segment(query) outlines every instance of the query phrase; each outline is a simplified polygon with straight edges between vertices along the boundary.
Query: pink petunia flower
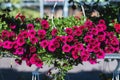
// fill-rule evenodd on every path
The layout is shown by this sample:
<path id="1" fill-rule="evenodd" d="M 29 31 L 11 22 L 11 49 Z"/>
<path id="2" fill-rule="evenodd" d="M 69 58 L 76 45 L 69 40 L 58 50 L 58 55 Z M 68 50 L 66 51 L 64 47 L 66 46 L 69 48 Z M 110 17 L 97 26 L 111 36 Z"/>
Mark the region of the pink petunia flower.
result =
<path id="1" fill-rule="evenodd" d="M 23 46 L 25 43 L 25 39 L 23 38 L 19 38 L 17 39 L 17 43 L 19 46 Z"/>
<path id="2" fill-rule="evenodd" d="M 89 61 L 91 64 L 96 64 L 97 62 L 96 58 L 90 58 Z"/>
<path id="3" fill-rule="evenodd" d="M 28 32 L 25 30 L 21 32 L 21 36 L 25 37 L 23 38 L 28 38 Z"/>
<path id="4" fill-rule="evenodd" d="M 72 51 L 72 56 L 74 60 L 78 59 L 80 55 L 78 51 Z"/>
<path id="5" fill-rule="evenodd" d="M 41 23 L 42 28 L 45 29 L 49 29 L 49 24 L 47 20 L 42 20 Z"/>
<path id="6" fill-rule="evenodd" d="M 52 30 L 51 35 L 54 36 L 56 36 L 57 32 L 57 29 L 55 28 L 53 29 Z"/>
<path id="7" fill-rule="evenodd" d="M 86 50 L 90 52 L 93 52 L 94 48 L 94 46 L 90 44 L 89 43 L 86 47 Z"/>
<path id="8" fill-rule="evenodd" d="M 36 44 L 38 42 L 38 38 L 34 36 L 32 36 L 31 35 L 30 40 L 32 44 Z"/>
<path id="9" fill-rule="evenodd" d="M 105 20 L 101 19 L 99 20 L 99 24 L 105 24 Z"/>
<path id="10" fill-rule="evenodd" d="M 107 53 L 111 54 L 115 52 L 115 48 L 113 46 L 109 45 L 105 47 L 105 53 Z"/>
<path id="11" fill-rule="evenodd" d="M 89 57 L 90 57 L 90 53 L 87 51 L 85 50 L 81 52 L 80 57 L 81 55 L 81 60 L 84 61 L 88 61 Z"/>
<path id="12" fill-rule="evenodd" d="M 84 38 L 85 43 L 86 42 L 90 42 L 91 40 L 92 38 L 93 40 L 93 36 L 91 35 L 86 35 Z"/>
<path id="13" fill-rule="evenodd" d="M 82 30 L 78 29 L 76 30 L 75 30 L 73 34 L 74 36 L 78 36 L 78 37 L 82 35 Z"/>
<path id="14" fill-rule="evenodd" d="M 91 33 L 94 35 L 98 35 L 98 30 L 96 28 L 92 28 Z"/>
<path id="15" fill-rule="evenodd" d="M 13 46 L 12 42 L 7 40 L 8 41 L 4 41 L 3 44 L 3 48 L 7 49 L 11 49 Z"/>
<path id="16" fill-rule="evenodd" d="M 93 52 L 97 53 L 98 52 L 101 50 L 100 47 L 101 46 L 95 45 L 93 49 Z"/>
<path id="17" fill-rule="evenodd" d="M 64 44 L 62 48 L 62 51 L 65 52 L 70 52 L 71 48 L 71 46 L 67 44 Z"/>
<path id="18" fill-rule="evenodd" d="M 79 49 L 77 50 L 82 50 L 80 51 L 84 50 L 84 45 L 81 43 L 77 43 L 75 46 Z"/>
<path id="19" fill-rule="evenodd" d="M 34 36 L 36 35 L 36 31 L 34 29 L 30 29 L 32 30 L 29 30 L 28 35 L 29 33 L 29 37 Z"/>
<path id="20" fill-rule="evenodd" d="M 72 28 L 66 28 L 65 31 L 68 35 L 71 35 L 73 32 Z"/>
<path id="21" fill-rule="evenodd" d="M 20 47 L 18 47 L 14 53 L 16 55 L 23 55 L 24 53 L 24 48 Z"/>
<path id="22" fill-rule="evenodd" d="M 54 52 L 56 49 L 55 45 L 51 42 L 50 43 L 48 46 L 48 50 L 52 52 Z"/>
<path id="23" fill-rule="evenodd" d="M 37 54 L 33 54 L 31 58 L 30 59 L 30 63 L 35 64 L 36 64 L 36 62 L 38 59 Z"/>
<path id="24" fill-rule="evenodd" d="M 114 27 L 116 31 L 116 32 L 120 34 L 120 24 L 115 24 Z"/>
<path id="25" fill-rule="evenodd" d="M 32 64 L 29 59 L 26 58 L 25 62 L 26 60 L 26 65 L 30 67 L 31 67 Z"/>
<path id="26" fill-rule="evenodd" d="M 46 31 L 44 30 L 38 30 L 38 37 L 39 35 L 40 39 L 44 39 L 46 35 Z"/>
<path id="27" fill-rule="evenodd" d="M 30 49 L 30 53 L 35 53 L 36 51 L 36 47 L 35 46 L 31 46 Z"/>
<path id="28" fill-rule="evenodd" d="M 16 33 L 12 31 L 10 31 L 9 34 L 10 34 L 10 38 L 16 38 Z"/>
<path id="29" fill-rule="evenodd" d="M 88 19 L 88 21 L 87 19 L 85 23 L 84 26 L 90 30 L 93 26 L 93 22 Z"/>
<path id="30" fill-rule="evenodd" d="M 34 25 L 30 23 L 31 24 L 27 24 L 27 29 L 30 30 L 34 29 Z"/>
<path id="31" fill-rule="evenodd" d="M 5 30 L 2 30 L 1 38 L 3 39 L 8 38 L 9 38 L 10 34 L 9 35 L 9 31 Z"/>
<path id="32" fill-rule="evenodd" d="M 40 46 L 43 48 L 46 48 L 48 46 L 49 42 L 48 40 L 43 40 L 40 42 Z"/>
<path id="33" fill-rule="evenodd" d="M 15 49 L 19 47 L 19 44 L 18 46 L 17 41 L 14 41 L 13 44 L 13 48 Z"/>
<path id="34" fill-rule="evenodd" d="M 35 64 L 35 65 L 40 68 L 44 65 L 43 64 L 42 60 L 38 58 L 37 54 L 33 54 L 31 58 L 30 57 L 30 62 L 31 64 Z"/>
<path id="35" fill-rule="evenodd" d="M 104 51 L 102 50 L 101 50 L 96 53 L 96 57 L 99 59 L 104 59 L 105 55 Z"/>
<path id="36" fill-rule="evenodd" d="M 10 27 L 11 29 L 15 29 L 16 27 L 15 23 L 13 26 L 11 23 Z"/>
<path id="37" fill-rule="evenodd" d="M 104 41 L 106 39 L 106 35 L 97 35 L 97 40 L 100 41 Z"/>
<path id="38" fill-rule="evenodd" d="M 67 37 L 66 35 L 66 40 L 67 42 L 71 42 L 73 40 L 73 36 L 69 35 Z"/>
<path id="39" fill-rule="evenodd" d="M 66 43 L 66 36 L 61 36 L 61 41 L 64 43 Z"/>
<path id="40" fill-rule="evenodd" d="M 114 38 L 110 40 L 112 41 L 110 41 L 113 46 L 118 46 L 119 45 L 119 41 L 118 38 L 114 37 Z"/>
<path id="41" fill-rule="evenodd" d="M 97 32 L 101 32 L 107 29 L 107 26 L 104 24 L 98 24 L 96 27 L 96 29 L 99 31 Z"/>

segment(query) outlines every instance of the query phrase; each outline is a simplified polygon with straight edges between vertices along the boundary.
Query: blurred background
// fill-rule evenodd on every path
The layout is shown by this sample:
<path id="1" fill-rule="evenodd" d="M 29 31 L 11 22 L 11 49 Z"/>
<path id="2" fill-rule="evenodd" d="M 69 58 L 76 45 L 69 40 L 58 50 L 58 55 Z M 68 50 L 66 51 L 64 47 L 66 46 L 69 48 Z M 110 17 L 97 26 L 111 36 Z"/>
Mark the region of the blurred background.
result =
<path id="1" fill-rule="evenodd" d="M 12 9 L 11 14 L 11 15 L 15 15 L 20 12 L 21 13 L 26 15 L 26 17 L 41 17 L 41 18 L 45 15 L 49 16 L 50 18 L 52 17 L 52 13 L 54 13 L 54 17 L 65 17 L 74 15 L 75 16 L 80 16 L 82 15 L 81 8 L 76 6 L 76 3 L 75 2 L 73 3 L 70 2 L 75 1 L 79 3 L 83 1 L 91 4 L 90 5 L 94 4 L 93 3 L 98 1 L 102 3 L 100 4 L 107 4 L 108 1 L 111 1 L 116 2 L 120 1 L 120 0 L 4 0 L 0 0 L 0 10 L 4 10 L 6 7 L 10 9 L 11 11 Z M 56 8 L 55 6 L 56 4 Z"/>

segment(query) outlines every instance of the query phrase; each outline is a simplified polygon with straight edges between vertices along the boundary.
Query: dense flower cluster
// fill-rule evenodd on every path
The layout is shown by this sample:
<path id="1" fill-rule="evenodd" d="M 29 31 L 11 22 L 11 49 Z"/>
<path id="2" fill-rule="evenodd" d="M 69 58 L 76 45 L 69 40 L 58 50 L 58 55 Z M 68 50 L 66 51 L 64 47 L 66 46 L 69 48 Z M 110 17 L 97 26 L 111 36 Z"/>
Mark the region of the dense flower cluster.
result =
<path id="1" fill-rule="evenodd" d="M 43 62 L 38 53 L 37 53 L 40 49 L 44 49 L 46 53 L 43 54 L 47 54 L 50 53 L 57 56 L 58 54 L 60 55 L 64 55 L 64 57 L 62 56 L 61 58 L 71 58 L 75 61 L 77 60 L 84 61 L 88 61 L 92 64 L 96 63 L 97 61 L 97 59 L 102 59 L 104 58 L 106 53 L 112 54 L 113 53 L 118 53 L 120 49 L 120 42 L 117 36 L 115 35 L 120 33 L 120 24 L 115 24 L 114 28 L 114 32 L 112 31 L 108 31 L 108 29 L 104 20 L 101 20 L 96 24 L 89 20 L 85 20 L 87 21 L 83 24 L 79 26 L 66 27 L 66 28 L 60 30 L 64 30 L 61 32 L 65 32 L 65 35 L 59 35 L 59 30 L 56 28 L 51 28 L 49 22 L 46 20 L 40 20 L 40 24 L 39 28 L 36 29 L 36 26 L 32 23 L 28 23 L 24 26 L 20 26 L 19 28 L 16 24 L 13 24 L 9 23 L 7 29 L 0 32 L 0 48 L 11 52 L 12 54 L 20 57 L 20 59 L 16 59 L 16 62 L 20 64 L 21 62 L 21 60 L 25 60 L 27 65 L 30 66 L 33 64 L 34 64 L 39 67 L 42 67 L 43 63 Z M 20 13 L 18 16 L 17 14 L 16 20 L 20 18 L 23 24 L 24 22 L 24 17 L 21 17 Z M 17 32 L 16 30 L 17 28 Z M 49 39 L 48 37 L 49 35 Z"/>

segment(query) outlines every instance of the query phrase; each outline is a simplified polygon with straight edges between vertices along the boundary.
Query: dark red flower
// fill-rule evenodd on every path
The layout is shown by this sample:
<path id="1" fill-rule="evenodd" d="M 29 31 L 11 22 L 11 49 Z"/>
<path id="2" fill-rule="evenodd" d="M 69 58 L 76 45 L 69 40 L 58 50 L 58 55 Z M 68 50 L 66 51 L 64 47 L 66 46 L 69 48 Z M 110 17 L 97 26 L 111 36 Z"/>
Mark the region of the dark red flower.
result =
<path id="1" fill-rule="evenodd" d="M 45 29 L 49 29 L 49 24 L 47 20 L 42 20 L 41 23 L 42 28 Z"/>

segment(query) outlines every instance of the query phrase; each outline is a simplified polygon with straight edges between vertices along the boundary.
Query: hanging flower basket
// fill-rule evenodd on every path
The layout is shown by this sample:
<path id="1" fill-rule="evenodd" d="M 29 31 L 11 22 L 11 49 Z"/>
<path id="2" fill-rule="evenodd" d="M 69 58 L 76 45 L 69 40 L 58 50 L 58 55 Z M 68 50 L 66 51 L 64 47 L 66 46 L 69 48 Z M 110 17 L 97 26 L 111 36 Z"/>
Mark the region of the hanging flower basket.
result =
<path id="1" fill-rule="evenodd" d="M 86 62 L 87 61 L 93 64 L 97 63 L 97 59 L 104 59 L 106 53 L 110 54 L 115 53 L 119 53 L 120 47 L 120 40 L 119 42 L 120 37 L 119 32 L 120 34 L 120 26 L 117 22 L 111 23 L 110 22 L 111 26 L 107 26 L 105 21 L 104 20 L 100 20 L 96 23 L 95 23 L 88 19 L 85 20 L 84 18 L 73 17 L 63 18 L 54 18 L 53 20 L 49 19 L 42 19 L 38 18 L 34 19 L 29 19 L 25 18 L 25 16 L 21 14 L 19 14 L 15 17 L 4 14 L 0 14 L 0 51 L 3 52 L 8 52 L 5 54 L 12 54 L 16 59 L 15 61 L 19 64 L 21 64 L 23 60 L 26 61 L 27 66 L 35 65 L 41 69 L 43 64 L 52 65 L 59 70 L 59 74 L 52 74 L 51 71 L 47 72 L 57 78 L 55 79 L 57 80 L 64 80 L 65 74 L 69 70 L 75 65 L 82 64 L 82 62 Z M 54 20 L 54 25 L 53 23 Z"/>

